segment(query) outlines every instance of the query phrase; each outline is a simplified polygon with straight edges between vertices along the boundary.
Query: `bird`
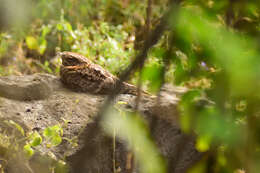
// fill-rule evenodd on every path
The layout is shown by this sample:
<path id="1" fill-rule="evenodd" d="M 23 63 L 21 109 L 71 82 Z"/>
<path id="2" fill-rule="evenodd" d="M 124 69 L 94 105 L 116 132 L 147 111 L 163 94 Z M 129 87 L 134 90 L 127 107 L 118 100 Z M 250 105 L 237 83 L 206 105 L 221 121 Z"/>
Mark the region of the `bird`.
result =
<path id="1" fill-rule="evenodd" d="M 67 87 L 76 91 L 82 92 L 86 92 L 94 94 L 108 94 L 112 92 L 115 88 L 119 78 L 115 76 L 108 71 L 103 68 L 99 65 L 94 63 L 83 55 L 77 53 L 64 51 L 66 52 L 59 52 L 57 55 L 61 57 L 62 61 L 62 64 L 60 68 L 60 74 L 61 82 Z M 122 85 L 119 92 L 121 94 L 125 94 L 138 95 L 138 91 L 137 87 L 131 84 L 122 81 Z M 148 93 L 142 90 L 141 93 L 147 94 Z"/>

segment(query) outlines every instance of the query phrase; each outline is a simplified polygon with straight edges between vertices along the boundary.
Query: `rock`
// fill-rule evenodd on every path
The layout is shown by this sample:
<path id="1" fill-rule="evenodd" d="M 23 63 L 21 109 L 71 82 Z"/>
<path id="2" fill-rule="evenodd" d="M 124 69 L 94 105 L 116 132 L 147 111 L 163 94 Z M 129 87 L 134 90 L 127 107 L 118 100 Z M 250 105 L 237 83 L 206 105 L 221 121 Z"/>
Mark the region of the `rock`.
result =
<path id="1" fill-rule="evenodd" d="M 0 82 L 0 96 L 12 99 L 19 100 L 25 100 L 23 101 L 30 100 L 39 100 L 47 98 L 50 94 L 51 94 L 52 90 L 51 86 L 47 84 L 49 79 L 50 80 L 52 76 L 46 75 L 42 75 L 38 74 L 40 75 L 34 75 L 25 77 L 21 77 L 19 78 L 15 76 L 3 77 L 1 77 Z"/>
<path id="2" fill-rule="evenodd" d="M 62 159 L 66 156 L 71 172 L 77 172 L 77 169 L 85 170 L 83 172 L 112 172 L 112 139 L 102 130 L 94 139 L 82 140 L 89 134 L 81 134 L 82 131 L 85 127 L 87 132 L 95 120 L 94 118 L 106 97 L 105 95 L 96 95 L 85 93 L 74 92 L 63 87 L 58 77 L 45 74 L 35 74 L 33 75 L 0 77 L 0 121 L 0 133 L 6 133 L 8 128 L 5 122 L 11 120 L 22 126 L 26 133 L 34 130 L 40 132 L 47 127 L 68 122 L 66 127 L 63 127 L 63 136 L 69 139 L 72 139 L 78 136 L 78 146 L 73 148 L 69 142 L 65 140 L 59 146 L 50 148 L 44 147 L 38 147 L 37 150 L 42 154 L 36 154 L 25 162 L 24 160 L 24 166 L 18 166 L 22 164 L 15 164 L 16 166 L 12 167 L 16 162 L 20 162 L 15 159 L 9 159 L 6 164 L 7 172 L 12 173 L 17 172 L 13 170 L 26 170 L 24 172 L 40 172 L 42 167 L 45 173 L 47 167 L 53 167 L 54 163 L 52 158 L 48 161 L 41 161 L 46 159 L 46 155 L 51 152 L 55 155 L 55 160 Z M 167 92 L 163 90 L 160 99 L 153 97 L 154 96 L 142 98 L 139 105 L 139 110 L 149 126 L 151 134 L 162 155 L 166 158 L 169 166 L 169 172 L 174 173 L 180 173 L 184 172 L 193 164 L 201 158 L 202 154 L 196 151 L 194 147 L 194 137 L 183 134 L 180 129 L 177 122 L 178 113 L 177 108 L 179 90 L 175 96 L 172 91 L 167 96 Z M 88 146 L 88 142 L 95 146 L 98 152 L 96 156 L 90 159 L 91 161 L 85 163 L 85 168 L 76 168 L 74 166 L 75 158 L 79 157 L 79 153 L 84 146 Z M 121 172 L 126 172 L 126 159 L 129 154 L 126 146 L 122 140 L 116 140 L 116 157 L 118 161 L 117 167 L 121 169 Z M 136 97 L 131 95 L 124 94 L 117 97 L 117 101 L 122 101 L 128 104 L 123 105 L 124 109 L 130 110 L 134 108 Z M 2 153 L 6 156 L 6 152 L 2 152 L 0 146 L 0 162 L 2 157 Z M 45 159 L 40 159 L 43 154 Z M 14 132 L 9 129 L 11 135 Z M 18 138 L 24 138 L 21 134 Z M 19 155 L 19 160 L 23 160 Z M 84 156 L 88 159 L 88 154 Z"/>

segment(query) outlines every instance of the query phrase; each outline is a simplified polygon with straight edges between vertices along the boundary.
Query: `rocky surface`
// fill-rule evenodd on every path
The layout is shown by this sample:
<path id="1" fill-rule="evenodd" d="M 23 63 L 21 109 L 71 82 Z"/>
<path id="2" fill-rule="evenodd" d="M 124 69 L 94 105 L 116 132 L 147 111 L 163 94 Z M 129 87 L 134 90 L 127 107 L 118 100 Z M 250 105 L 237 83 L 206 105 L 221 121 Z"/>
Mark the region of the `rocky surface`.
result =
<path id="1" fill-rule="evenodd" d="M 11 159 L 5 162 L 6 166 L 6 172 L 52 172 L 48 167 L 52 161 L 42 161 L 42 155 L 46 155 L 51 151 L 57 159 L 63 159 L 65 155 L 69 165 L 73 162 L 73 158 L 76 158 L 79 150 L 84 145 L 90 141 L 96 145 L 98 152 L 97 156 L 93 158 L 91 162 L 87 162 L 85 168 L 77 168 L 80 169 L 85 169 L 85 172 L 112 172 L 112 161 L 111 138 L 107 136 L 105 132 L 96 136 L 95 139 L 91 139 L 84 141 L 81 134 L 83 127 L 87 129 L 94 120 L 93 118 L 96 114 L 106 97 L 105 95 L 96 95 L 85 93 L 74 92 L 65 88 L 61 83 L 58 77 L 45 74 L 37 74 L 26 76 L 16 76 L 0 77 L 0 120 L 0 133 L 5 132 L 6 126 L 3 120 L 12 120 L 19 124 L 24 128 L 25 132 L 33 131 L 34 130 L 40 132 L 46 127 L 63 123 L 67 121 L 67 126 L 63 128 L 64 132 L 63 136 L 69 139 L 72 139 L 79 135 L 78 146 L 73 148 L 70 143 L 65 140 L 59 146 L 50 148 L 44 147 L 37 148 L 41 154 L 36 154 L 25 164 L 14 164 L 19 162 L 19 159 L 14 161 Z M 188 136 L 182 133 L 177 123 L 178 111 L 177 112 L 178 94 L 183 92 L 178 89 L 174 88 L 169 92 L 163 91 L 160 98 L 152 97 L 141 98 L 139 109 L 150 128 L 151 134 L 160 151 L 168 162 L 169 172 L 174 173 L 180 173 L 184 172 L 203 155 L 195 150 L 193 137 Z M 128 152 L 122 141 L 117 140 L 116 153 L 118 161 L 117 167 L 123 172 L 127 172 L 125 162 Z M 123 101 L 127 103 L 124 107 L 127 109 L 133 109 L 135 105 L 136 96 L 126 94 L 117 96 L 117 101 Z M 75 167 L 71 164 L 71 172 L 77 172 Z M 2 156 L 0 151 L 0 166 Z"/>

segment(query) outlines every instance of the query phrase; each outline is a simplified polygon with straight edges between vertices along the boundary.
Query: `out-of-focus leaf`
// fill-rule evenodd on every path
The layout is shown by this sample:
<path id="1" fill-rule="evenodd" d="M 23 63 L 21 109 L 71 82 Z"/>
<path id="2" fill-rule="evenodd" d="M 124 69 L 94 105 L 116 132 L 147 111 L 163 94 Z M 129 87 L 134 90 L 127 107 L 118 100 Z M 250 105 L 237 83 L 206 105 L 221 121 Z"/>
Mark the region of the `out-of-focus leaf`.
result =
<path id="1" fill-rule="evenodd" d="M 45 38 L 47 34 L 49 34 L 51 30 L 49 26 L 43 26 L 41 37 Z"/>
<path id="2" fill-rule="evenodd" d="M 68 165 L 64 162 L 60 160 L 59 161 L 55 163 L 55 167 L 54 172 L 57 173 L 68 173 L 69 172 L 68 169 L 69 171 Z"/>
<path id="3" fill-rule="evenodd" d="M 12 120 L 8 120 L 10 121 L 5 121 L 5 123 L 14 127 L 15 128 L 24 136 L 24 129 L 17 123 Z"/>
<path id="4" fill-rule="evenodd" d="M 200 90 L 194 89 L 192 90 L 191 90 L 183 94 L 182 99 L 181 104 L 189 104 L 193 102 L 194 102 L 194 100 L 200 97 L 202 96 L 200 95 L 202 95 Z"/>
<path id="5" fill-rule="evenodd" d="M 26 39 L 26 43 L 29 49 L 36 50 L 37 50 L 38 46 L 38 43 L 36 38 L 32 36 L 27 36 Z"/>
<path id="6" fill-rule="evenodd" d="M 32 149 L 30 144 L 26 144 L 24 147 L 24 151 L 27 157 L 29 157 L 29 158 L 34 154 L 34 150 Z"/>
<path id="7" fill-rule="evenodd" d="M 152 142 L 149 134 L 148 129 L 141 118 L 137 115 L 133 114 L 127 114 L 126 116 L 122 116 L 117 112 L 111 110 L 107 116 L 103 123 L 103 127 L 113 136 L 116 128 L 116 135 L 125 140 L 126 140 L 134 152 L 137 160 L 140 164 L 141 171 L 144 173 L 158 173 L 158 172 L 162 173 L 166 172 L 166 166 L 154 143 Z"/>
<path id="8" fill-rule="evenodd" d="M 194 117 L 196 112 L 194 104 L 195 104 L 195 100 L 201 97 L 201 91 L 199 90 L 191 90 L 185 93 L 184 93 L 179 104 L 179 108 L 181 112 L 180 121 L 181 126 L 183 131 L 189 133 L 192 127 L 195 123 L 193 120 L 198 117 Z"/>
<path id="9" fill-rule="evenodd" d="M 174 80 L 176 84 L 181 84 L 182 82 L 187 80 L 188 79 L 189 79 L 188 73 L 184 70 L 182 65 L 179 63 L 178 63 L 175 68 L 174 75 L 175 76 Z"/>
<path id="10" fill-rule="evenodd" d="M 189 173 L 205 173 L 206 171 L 206 166 L 207 166 L 205 162 L 205 159 L 203 159 L 201 160 L 193 166 L 186 172 Z"/>
<path id="11" fill-rule="evenodd" d="M 47 72 L 50 73 L 52 73 L 53 72 L 51 68 L 49 66 L 49 62 L 47 61 L 45 61 L 44 64 L 39 63 L 38 65 Z"/>
<path id="12" fill-rule="evenodd" d="M 253 40 L 248 37 L 244 36 L 242 37 L 234 33 L 229 32 L 223 27 L 216 25 L 206 14 L 200 13 L 196 10 L 192 11 L 193 10 L 182 9 L 180 13 L 180 17 L 178 21 L 177 29 L 178 35 L 182 37 L 182 39 L 187 40 L 197 40 L 207 49 L 211 52 L 211 57 L 216 60 L 224 69 L 228 73 L 231 87 L 232 87 L 232 93 L 235 95 L 250 95 L 254 93 L 259 89 L 260 83 L 259 79 L 260 71 L 258 67 L 260 64 L 256 50 L 256 44 Z M 239 70 L 239 73 L 236 72 Z M 258 94 L 257 97 L 260 97 Z"/>
<path id="13" fill-rule="evenodd" d="M 166 53 L 166 49 L 165 48 L 158 47 L 154 48 L 150 51 L 151 53 L 150 52 L 151 56 L 153 56 L 159 59 L 163 59 L 163 57 L 164 57 Z"/>
<path id="14" fill-rule="evenodd" d="M 232 121 L 228 121 L 228 119 L 214 108 L 213 107 L 211 108 L 207 108 L 202 111 L 198 116 L 198 123 L 196 129 L 199 134 L 203 136 L 207 136 L 214 141 L 221 141 L 227 144 L 231 144 L 234 145 L 241 140 L 239 134 L 241 134 L 240 130 L 236 124 Z"/>
<path id="15" fill-rule="evenodd" d="M 142 79 L 145 81 L 149 81 L 150 86 L 152 91 L 158 91 L 159 87 L 161 86 L 162 78 L 162 71 L 163 67 L 162 66 L 157 64 L 154 64 L 144 68 L 142 72 Z"/>
<path id="16" fill-rule="evenodd" d="M 72 27 L 70 23 L 66 22 L 65 25 L 65 29 L 69 31 L 72 31 Z"/>
<path id="17" fill-rule="evenodd" d="M 41 39 L 38 50 L 41 55 L 44 53 L 47 47 L 47 42 L 44 38 L 42 41 Z"/>
<path id="18" fill-rule="evenodd" d="M 219 164 L 219 165 L 224 166 L 226 166 L 227 162 L 227 158 L 226 157 L 223 153 L 224 152 L 219 151 L 218 153 L 217 160 Z"/>
<path id="19" fill-rule="evenodd" d="M 210 149 L 211 137 L 206 135 L 201 135 L 197 138 L 196 143 L 196 149 L 201 152 L 204 152 Z"/>
<path id="20" fill-rule="evenodd" d="M 59 23 L 56 25 L 56 29 L 59 31 L 62 31 L 63 29 L 63 27 L 61 23 Z"/>
<path id="21" fill-rule="evenodd" d="M 182 130 L 187 133 L 190 132 L 191 128 L 191 121 L 192 123 L 191 119 L 191 115 L 189 114 L 182 114 L 180 117 L 180 122 Z"/>

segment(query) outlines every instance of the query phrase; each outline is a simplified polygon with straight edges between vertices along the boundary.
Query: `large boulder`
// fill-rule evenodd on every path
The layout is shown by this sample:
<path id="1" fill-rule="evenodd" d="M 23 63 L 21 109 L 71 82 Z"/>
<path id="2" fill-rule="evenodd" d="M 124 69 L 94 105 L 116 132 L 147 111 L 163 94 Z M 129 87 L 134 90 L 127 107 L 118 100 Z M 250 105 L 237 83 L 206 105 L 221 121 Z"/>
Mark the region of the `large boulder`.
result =
<path id="1" fill-rule="evenodd" d="M 94 122 L 98 111 L 107 96 L 105 95 L 95 95 L 88 93 L 81 93 L 72 91 L 63 86 L 58 77 L 46 74 L 35 74 L 33 75 L 0 77 L 0 120 L 0 133 L 7 133 L 9 127 L 4 123 L 11 120 L 20 125 L 26 132 L 37 131 L 40 133 L 47 127 L 67 122 L 67 126 L 63 126 L 63 137 L 69 139 L 74 139 L 78 136 L 78 146 L 74 147 L 67 140 L 63 140 L 61 144 L 56 147 L 38 147 L 36 154 L 25 162 L 22 156 L 14 158 L 7 157 L 5 152 L 1 152 L 2 145 L 0 147 L 0 167 L 1 165 L 1 158 L 11 158 L 6 160 L 4 166 L 6 172 L 51 172 L 50 168 L 54 161 L 65 158 L 70 168 L 70 172 L 86 172 L 112 172 L 113 161 L 111 148 L 112 142 L 111 138 L 102 130 L 96 135 L 94 139 L 85 139 L 89 135 L 88 130 Z M 167 161 L 169 172 L 176 173 L 186 172 L 189 167 L 201 158 L 202 154 L 196 151 L 194 144 L 194 137 L 182 133 L 178 124 L 178 116 L 177 105 L 179 100 L 178 97 L 181 92 L 178 88 L 173 88 L 161 91 L 160 98 L 153 96 L 146 96 L 141 99 L 138 108 L 149 127 L 152 138 Z M 129 152 L 123 141 L 117 139 L 117 143 L 115 151 L 118 162 L 117 166 L 121 172 L 127 172 L 126 167 L 126 159 Z M 90 144 L 95 147 L 96 152 L 94 157 L 88 158 L 88 154 L 85 155 L 86 159 L 85 167 L 79 168 L 75 167 L 75 161 L 83 155 L 81 149 Z M 126 103 L 122 109 L 133 109 L 135 106 L 136 96 L 126 95 L 119 95 L 116 100 Z M 47 155 L 51 152 L 55 155 L 49 161 Z M 81 133 L 84 129 L 85 133 Z"/>

